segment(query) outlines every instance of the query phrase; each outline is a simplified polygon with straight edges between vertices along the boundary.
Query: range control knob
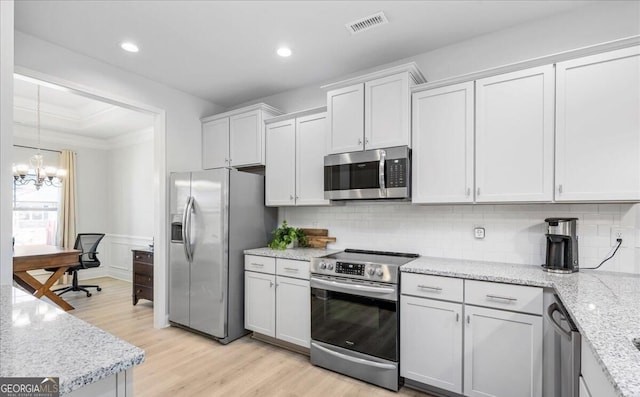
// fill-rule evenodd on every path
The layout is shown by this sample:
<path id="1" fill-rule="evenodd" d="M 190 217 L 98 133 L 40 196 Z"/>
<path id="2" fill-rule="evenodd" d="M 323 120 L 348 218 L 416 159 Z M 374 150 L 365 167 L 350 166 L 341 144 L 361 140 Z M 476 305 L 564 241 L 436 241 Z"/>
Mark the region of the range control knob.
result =
<path id="1" fill-rule="evenodd" d="M 324 269 L 322 270 L 326 269 L 327 266 L 326 266 L 325 262 L 320 262 L 320 266 L 319 264 L 320 269 Z"/>
<path id="2" fill-rule="evenodd" d="M 333 270 L 334 266 L 332 263 L 328 263 L 330 264 L 327 264 L 327 269 L 329 270 Z"/>
<path id="3" fill-rule="evenodd" d="M 372 276 L 374 275 L 375 271 L 375 269 L 373 268 L 369 268 L 368 270 L 368 274 Z"/>
<path id="4" fill-rule="evenodd" d="M 376 270 L 376 274 L 378 277 L 382 277 L 384 273 L 382 269 L 378 269 Z"/>

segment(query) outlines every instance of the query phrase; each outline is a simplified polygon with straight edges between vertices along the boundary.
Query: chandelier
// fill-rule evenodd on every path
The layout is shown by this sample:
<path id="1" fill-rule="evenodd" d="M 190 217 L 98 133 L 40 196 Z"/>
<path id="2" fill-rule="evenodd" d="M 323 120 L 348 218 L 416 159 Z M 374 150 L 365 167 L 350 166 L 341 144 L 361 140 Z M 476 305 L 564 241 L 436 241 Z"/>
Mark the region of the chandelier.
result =
<path id="1" fill-rule="evenodd" d="M 65 170 L 50 166 L 44 166 L 44 158 L 41 153 L 40 100 L 40 85 L 37 86 L 37 130 L 38 136 L 37 153 L 32 156 L 29 161 L 29 165 L 23 164 L 13 165 L 14 185 L 26 185 L 32 181 L 38 191 L 44 185 L 49 186 L 60 187 L 66 174 Z"/>

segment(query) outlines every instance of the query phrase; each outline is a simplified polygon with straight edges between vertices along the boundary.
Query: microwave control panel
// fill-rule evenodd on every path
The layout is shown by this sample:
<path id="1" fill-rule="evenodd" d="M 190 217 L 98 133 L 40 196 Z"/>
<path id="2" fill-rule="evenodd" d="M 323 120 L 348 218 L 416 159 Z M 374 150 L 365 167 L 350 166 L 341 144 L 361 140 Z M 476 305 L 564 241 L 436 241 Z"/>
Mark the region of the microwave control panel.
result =
<path id="1" fill-rule="evenodd" d="M 342 262 L 336 262 L 335 269 L 335 273 L 339 273 L 343 274 L 363 276 L 365 275 L 365 264 L 358 264 Z"/>
<path id="2" fill-rule="evenodd" d="M 390 159 L 386 161 L 386 173 L 385 177 L 386 181 L 386 187 L 388 188 L 407 187 L 407 177 L 408 179 L 407 170 L 407 158 L 403 158 L 401 159 Z"/>

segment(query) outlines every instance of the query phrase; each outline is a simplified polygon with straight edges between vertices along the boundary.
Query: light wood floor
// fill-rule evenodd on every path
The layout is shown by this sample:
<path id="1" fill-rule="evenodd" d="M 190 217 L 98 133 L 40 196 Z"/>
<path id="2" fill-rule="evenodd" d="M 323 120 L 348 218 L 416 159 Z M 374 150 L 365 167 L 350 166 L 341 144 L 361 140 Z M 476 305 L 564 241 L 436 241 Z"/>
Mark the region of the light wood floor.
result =
<path id="1" fill-rule="evenodd" d="M 131 301 L 131 283 L 109 278 L 90 279 L 82 283 L 98 284 L 104 289 L 88 298 L 81 292 L 68 293 L 63 296 L 76 308 L 70 313 L 119 337 L 145 350 L 146 354 L 145 362 L 134 368 L 134 396 L 139 397 L 184 396 L 194 397 L 201 396 L 316 396 L 320 397 L 339 396 L 415 396 L 428 397 L 428 395 L 405 387 L 396 393 L 311 365 L 307 356 L 296 353 L 255 340 L 247 336 L 224 346 L 215 341 L 175 327 L 154 330 L 152 303 L 143 299 L 134 307 Z"/>

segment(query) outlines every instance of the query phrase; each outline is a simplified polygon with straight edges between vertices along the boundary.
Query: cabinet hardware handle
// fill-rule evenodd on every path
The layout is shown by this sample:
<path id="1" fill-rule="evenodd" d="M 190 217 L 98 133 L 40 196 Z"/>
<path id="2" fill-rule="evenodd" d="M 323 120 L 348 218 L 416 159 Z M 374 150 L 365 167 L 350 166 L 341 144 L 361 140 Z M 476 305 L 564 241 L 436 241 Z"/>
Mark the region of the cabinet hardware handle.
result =
<path id="1" fill-rule="evenodd" d="M 564 185 L 560 184 L 558 186 L 558 193 L 561 194 L 563 193 L 563 186 Z"/>
<path id="2" fill-rule="evenodd" d="M 263 267 L 264 265 L 265 264 L 257 263 L 250 263 L 250 265 L 254 266 Z"/>
<path id="3" fill-rule="evenodd" d="M 467 315 L 467 324 L 470 324 L 470 315 Z"/>
<path id="4" fill-rule="evenodd" d="M 471 188 L 468 187 L 466 191 L 466 196 L 470 196 L 471 194 Z"/>
<path id="5" fill-rule="evenodd" d="M 291 193 L 290 196 L 290 200 L 294 200 L 294 197 Z"/>
<path id="6" fill-rule="evenodd" d="M 441 291 L 442 289 L 441 287 L 437 287 L 424 285 L 419 285 L 416 287 L 423 289 L 427 289 L 435 291 Z"/>
<path id="7" fill-rule="evenodd" d="M 369 142 L 369 141 L 368 137 L 365 137 L 365 144 L 368 144 Z"/>
<path id="8" fill-rule="evenodd" d="M 274 283 L 270 281 L 270 287 L 273 287 L 274 285 Z"/>
<path id="9" fill-rule="evenodd" d="M 478 186 L 476 193 L 477 196 L 480 196 L 480 189 Z"/>
<path id="10" fill-rule="evenodd" d="M 299 200 L 299 196 L 295 196 L 296 200 Z"/>
<path id="11" fill-rule="evenodd" d="M 358 138 L 358 145 L 362 145 L 362 139 L 360 138 Z"/>
<path id="12" fill-rule="evenodd" d="M 456 322 L 459 322 L 459 313 L 456 313 Z"/>
<path id="13" fill-rule="evenodd" d="M 489 299 L 498 299 L 502 300 L 513 301 L 513 302 L 517 301 L 517 298 L 507 297 L 500 296 L 496 295 L 488 294 L 485 296 Z"/>
<path id="14" fill-rule="evenodd" d="M 288 267 L 283 268 L 288 271 L 294 271 L 296 272 L 300 269 Z"/>

